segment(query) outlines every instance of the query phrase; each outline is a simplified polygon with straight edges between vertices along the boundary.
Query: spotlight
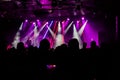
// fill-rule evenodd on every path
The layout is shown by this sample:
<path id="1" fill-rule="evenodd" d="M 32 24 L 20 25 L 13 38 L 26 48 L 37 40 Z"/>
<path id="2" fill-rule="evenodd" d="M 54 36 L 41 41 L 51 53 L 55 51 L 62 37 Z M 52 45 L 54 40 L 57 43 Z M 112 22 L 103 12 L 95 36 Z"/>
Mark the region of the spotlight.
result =
<path id="1" fill-rule="evenodd" d="M 39 22 L 39 19 L 37 19 L 37 22 Z"/>
<path id="2" fill-rule="evenodd" d="M 78 32 L 77 31 L 75 24 L 73 26 L 73 38 L 76 38 L 78 40 L 79 44 L 79 48 L 81 49 L 83 47 L 81 38 L 80 37 Z"/>
<path id="3" fill-rule="evenodd" d="M 47 66 L 46 64 L 47 69 L 52 69 L 56 68 L 56 65 L 54 64 L 48 64 Z"/>
<path id="4" fill-rule="evenodd" d="M 86 18 L 82 17 L 82 21 L 83 20 Z"/>
<path id="5" fill-rule="evenodd" d="M 64 33 L 65 34 L 66 34 L 68 30 L 69 30 L 73 23 L 73 21 L 72 21 L 65 30 Z"/>
<path id="6" fill-rule="evenodd" d="M 28 22 L 27 18 L 25 21 L 26 22 Z"/>
<path id="7" fill-rule="evenodd" d="M 73 13 L 75 17 L 77 14 L 77 12 L 75 11 Z"/>
<path id="8" fill-rule="evenodd" d="M 23 26 L 23 21 L 19 29 L 19 31 L 21 31 Z"/>
<path id="9" fill-rule="evenodd" d="M 27 18 L 25 21 L 26 22 L 28 22 Z"/>
<path id="10" fill-rule="evenodd" d="M 45 23 L 48 24 L 48 23 L 49 22 Z"/>
<path id="11" fill-rule="evenodd" d="M 62 21 L 62 24 L 64 24 L 64 21 Z"/>
<path id="12" fill-rule="evenodd" d="M 85 15 L 85 13 L 83 9 L 82 10 L 82 7 L 80 11 L 82 15 Z"/>
<path id="13" fill-rule="evenodd" d="M 70 20 L 68 17 L 67 20 Z"/>
<path id="14" fill-rule="evenodd" d="M 33 26 L 34 25 L 37 23 L 33 22 Z"/>
<path id="15" fill-rule="evenodd" d="M 76 22 L 79 23 L 79 21 Z"/>
<path id="16" fill-rule="evenodd" d="M 92 39 L 91 37 L 91 41 L 94 41 L 93 37 Z"/>
<path id="17" fill-rule="evenodd" d="M 43 39 L 45 39 L 48 33 L 49 29 L 48 28 L 43 37 Z M 53 22 L 52 20 L 49 26 L 49 28 L 52 26 Z"/>
<path id="18" fill-rule="evenodd" d="M 61 33 L 62 29 L 59 21 L 58 26 L 58 32 L 56 36 L 55 45 L 55 47 L 59 46 L 64 43 L 64 35 Z"/>
<path id="19" fill-rule="evenodd" d="M 84 30 L 86 25 L 87 25 L 88 20 L 86 20 L 84 24 L 82 26 L 78 32 L 80 36 L 81 36 Z"/>
<path id="20" fill-rule="evenodd" d="M 62 33 L 61 32 L 61 26 L 59 21 L 58 26 L 58 32 Z"/>

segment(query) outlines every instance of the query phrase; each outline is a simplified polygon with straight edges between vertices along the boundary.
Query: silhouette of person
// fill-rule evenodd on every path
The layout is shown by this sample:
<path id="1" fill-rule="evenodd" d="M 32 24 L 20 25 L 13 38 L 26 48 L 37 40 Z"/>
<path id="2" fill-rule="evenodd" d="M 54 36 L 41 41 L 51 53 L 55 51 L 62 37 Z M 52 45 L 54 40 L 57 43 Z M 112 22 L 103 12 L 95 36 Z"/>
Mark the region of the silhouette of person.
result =
<path id="1" fill-rule="evenodd" d="M 40 41 L 40 49 L 45 50 L 49 50 L 50 48 L 50 44 L 48 40 L 46 39 L 44 39 Z"/>
<path id="2" fill-rule="evenodd" d="M 90 45 L 91 47 L 91 49 L 97 49 L 99 47 L 97 46 L 95 41 L 91 41 Z"/>
<path id="3" fill-rule="evenodd" d="M 79 43 L 77 39 L 73 38 L 74 39 L 69 40 L 68 45 L 69 48 L 73 49 L 77 50 L 75 49 L 79 49 Z"/>
<path id="4" fill-rule="evenodd" d="M 17 54 L 20 55 L 25 55 L 25 50 L 24 43 L 23 42 L 19 42 L 17 45 Z"/>
<path id="5" fill-rule="evenodd" d="M 76 38 L 72 38 L 74 39 L 69 40 L 68 45 L 68 50 L 71 56 L 78 55 L 79 51 L 79 43 L 77 39 Z"/>

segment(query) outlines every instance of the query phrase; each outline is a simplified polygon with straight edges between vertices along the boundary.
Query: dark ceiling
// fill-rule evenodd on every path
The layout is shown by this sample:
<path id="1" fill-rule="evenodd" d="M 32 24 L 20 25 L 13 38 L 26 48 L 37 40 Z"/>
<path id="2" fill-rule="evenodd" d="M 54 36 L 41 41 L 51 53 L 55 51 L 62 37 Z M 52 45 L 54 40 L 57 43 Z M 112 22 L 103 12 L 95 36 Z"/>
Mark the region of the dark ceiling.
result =
<path id="1" fill-rule="evenodd" d="M 118 5 L 117 4 L 114 6 L 115 3 L 118 3 L 116 2 L 112 2 L 112 0 L 44 0 L 42 1 L 47 1 L 51 2 L 47 4 L 43 4 L 39 3 L 43 0 L 3 0 L 1 1 L 0 2 L 0 17 L 3 18 L 23 18 L 21 19 L 29 18 L 33 18 L 31 19 L 35 18 L 58 17 L 72 17 L 79 16 L 83 15 L 88 16 L 90 17 L 94 15 L 95 17 L 99 17 L 103 16 L 107 14 L 107 15 L 111 14 L 112 15 L 118 15 L 118 11 L 116 9 Z M 51 6 L 46 8 L 45 8 L 46 6 Z"/>

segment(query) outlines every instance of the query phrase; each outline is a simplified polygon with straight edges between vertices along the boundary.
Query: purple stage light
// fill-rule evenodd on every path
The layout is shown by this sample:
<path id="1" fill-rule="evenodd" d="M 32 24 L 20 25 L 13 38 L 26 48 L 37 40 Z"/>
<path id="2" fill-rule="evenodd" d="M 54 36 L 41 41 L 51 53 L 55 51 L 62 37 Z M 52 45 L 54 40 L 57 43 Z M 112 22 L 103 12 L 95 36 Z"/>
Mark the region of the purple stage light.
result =
<path id="1" fill-rule="evenodd" d="M 67 20 L 70 20 L 68 17 Z"/>
<path id="2" fill-rule="evenodd" d="M 91 29 L 92 25 L 87 24 L 87 20 L 83 20 L 86 19 L 83 17 L 85 16 L 81 17 L 81 22 L 80 20 L 76 20 L 76 19 L 72 21 L 68 17 L 66 20 L 60 21 L 52 21 L 48 22 L 46 21 L 42 21 L 38 19 L 37 19 L 34 21 L 29 21 L 29 23 L 25 22 L 29 20 L 26 19 L 24 22 L 24 24 L 22 28 L 21 26 L 19 30 L 23 30 L 25 31 L 24 35 L 22 32 L 20 36 L 20 41 L 25 42 L 23 43 L 27 44 L 27 41 L 30 37 L 31 43 L 32 41 L 31 45 L 35 46 L 36 44 L 37 48 L 39 46 L 38 42 L 39 43 L 41 39 L 47 38 L 47 39 L 51 40 L 50 43 L 52 43 L 51 49 L 52 48 L 58 47 L 56 45 L 56 44 L 59 45 L 61 43 L 66 43 L 73 37 L 77 38 L 82 47 L 82 42 L 87 42 L 88 46 L 86 47 L 88 47 L 91 45 L 89 44 L 92 39 L 97 42 L 98 45 L 98 39 L 97 39 L 98 37 L 97 32 L 95 32 L 92 28 Z M 15 47 L 17 42 L 18 44 L 19 38 L 19 37 L 16 37 L 17 40 L 13 43 Z M 58 34 L 59 32 L 59 36 Z M 39 31 L 36 31 L 37 30 Z M 35 42 L 35 45 L 34 44 Z"/>
<path id="3" fill-rule="evenodd" d="M 84 31 L 83 38 L 84 41 L 87 42 L 87 48 L 90 48 L 90 44 L 92 40 L 93 41 L 94 40 L 99 47 L 98 40 L 98 32 L 91 26 L 93 26 L 92 23 L 87 23 Z"/>
<path id="4" fill-rule="evenodd" d="M 54 64 L 48 64 L 47 66 L 46 64 L 47 69 L 52 69 L 56 68 L 56 65 Z"/>
<path id="5" fill-rule="evenodd" d="M 37 19 L 37 23 L 38 22 L 41 20 Z"/>
<path id="6" fill-rule="evenodd" d="M 27 18 L 25 21 L 26 22 L 28 22 Z"/>
<path id="7" fill-rule="evenodd" d="M 37 23 L 33 22 L 33 26 L 34 25 Z"/>
<path id="8" fill-rule="evenodd" d="M 72 25 L 73 24 L 73 20 L 67 27 L 64 32 L 64 34 L 66 34 Z"/>
<path id="9" fill-rule="evenodd" d="M 62 24 L 64 24 L 64 21 L 62 21 Z"/>
<path id="10" fill-rule="evenodd" d="M 50 23 L 47 22 L 46 24 L 48 25 Z"/>
<path id="11" fill-rule="evenodd" d="M 41 7 L 45 9 L 50 9 L 51 7 L 52 6 L 47 4 L 51 4 L 51 0 L 39 0 L 42 5 L 46 5 Z"/>
<path id="12" fill-rule="evenodd" d="M 86 18 L 82 17 L 82 21 L 83 20 Z"/>
<path id="13" fill-rule="evenodd" d="M 45 39 L 49 30 L 48 28 L 47 31 L 46 30 L 44 37 L 43 35 L 43 39 Z M 52 26 L 53 22 L 52 20 L 49 26 L 50 28 Z"/>
<path id="14" fill-rule="evenodd" d="M 79 23 L 78 19 L 77 22 L 78 23 Z"/>

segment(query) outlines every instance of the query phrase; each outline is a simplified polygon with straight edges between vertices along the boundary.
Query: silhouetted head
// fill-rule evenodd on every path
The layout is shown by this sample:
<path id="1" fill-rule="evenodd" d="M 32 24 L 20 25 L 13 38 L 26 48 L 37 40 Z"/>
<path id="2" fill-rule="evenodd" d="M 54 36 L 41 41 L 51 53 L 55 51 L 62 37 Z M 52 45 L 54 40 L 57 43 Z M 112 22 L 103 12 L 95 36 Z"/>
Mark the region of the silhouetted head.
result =
<path id="1" fill-rule="evenodd" d="M 69 48 L 75 49 L 79 49 L 79 43 L 77 39 L 73 38 L 74 39 L 69 40 L 68 45 Z"/>
<path id="2" fill-rule="evenodd" d="M 19 49 L 20 50 L 25 48 L 24 45 L 24 43 L 23 42 L 19 42 L 17 45 L 17 49 Z"/>
<path id="3" fill-rule="evenodd" d="M 97 46 L 95 41 L 91 41 L 91 45 L 90 43 L 91 47 L 92 48 L 98 47 Z"/>
<path id="4" fill-rule="evenodd" d="M 66 44 L 62 44 L 61 47 L 63 48 L 67 48 L 67 45 Z"/>
<path id="5" fill-rule="evenodd" d="M 45 50 L 49 50 L 50 48 L 50 42 L 46 39 L 42 39 L 44 40 L 41 40 L 40 44 L 40 48 Z"/>

